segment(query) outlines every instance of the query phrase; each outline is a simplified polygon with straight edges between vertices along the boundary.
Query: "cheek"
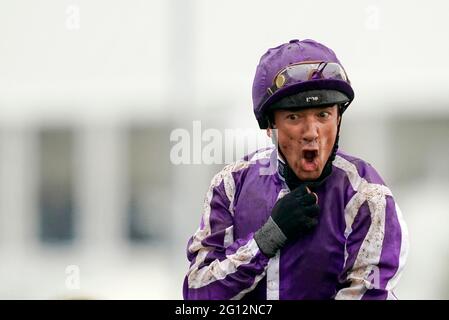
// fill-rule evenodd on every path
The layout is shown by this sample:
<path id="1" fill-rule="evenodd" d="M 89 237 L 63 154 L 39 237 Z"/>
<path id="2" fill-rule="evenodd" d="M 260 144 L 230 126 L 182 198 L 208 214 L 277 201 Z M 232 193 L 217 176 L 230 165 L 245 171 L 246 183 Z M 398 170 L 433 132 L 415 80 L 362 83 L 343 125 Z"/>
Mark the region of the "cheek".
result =
<path id="1" fill-rule="evenodd" d="M 289 132 L 280 132 L 278 136 L 279 138 L 279 145 L 285 150 L 291 149 L 294 145 L 294 142 L 298 139 L 295 139 L 295 135 L 293 133 Z"/>
<path id="2" fill-rule="evenodd" d="M 326 150 L 326 151 L 331 152 L 332 150 L 336 139 L 337 129 L 335 126 L 330 127 L 326 128 L 324 136 L 324 142 L 323 140 Z"/>

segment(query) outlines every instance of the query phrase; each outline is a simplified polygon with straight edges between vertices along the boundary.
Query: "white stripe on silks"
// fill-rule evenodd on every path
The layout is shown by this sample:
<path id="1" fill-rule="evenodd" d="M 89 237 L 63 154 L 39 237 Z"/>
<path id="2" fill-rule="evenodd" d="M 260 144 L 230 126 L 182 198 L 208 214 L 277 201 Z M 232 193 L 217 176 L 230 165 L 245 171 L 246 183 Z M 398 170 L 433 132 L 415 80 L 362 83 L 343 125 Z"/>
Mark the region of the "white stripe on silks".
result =
<path id="1" fill-rule="evenodd" d="M 344 170 L 353 188 L 357 192 L 348 203 L 345 209 L 345 221 L 346 225 L 345 234 L 347 240 L 352 231 L 352 225 L 358 212 L 363 203 L 367 201 L 371 217 L 371 224 L 359 250 L 351 271 L 347 277 L 351 282 L 351 287 L 340 290 L 335 297 L 337 299 L 361 299 L 368 288 L 373 287 L 369 278 L 371 273 L 380 260 L 385 230 L 386 195 L 391 195 L 391 191 L 384 185 L 369 183 L 359 175 L 356 166 L 340 156 L 337 156 L 333 163 L 336 167 Z M 348 256 L 347 248 L 345 243 L 345 260 L 344 267 L 345 269 Z"/>
<path id="2" fill-rule="evenodd" d="M 352 225 L 357 214 L 361 206 L 366 200 L 366 199 L 363 193 L 356 193 L 350 200 L 346 206 L 345 209 L 345 219 L 346 227 L 344 235 L 346 239 L 347 240 L 349 236 L 352 232 Z M 348 256 L 347 248 L 347 244 L 345 241 L 344 252 L 344 266 L 346 266 L 346 264 Z"/>
<path id="3" fill-rule="evenodd" d="M 398 220 L 401 230 L 401 246 L 399 260 L 399 265 L 397 270 L 395 274 L 388 282 L 386 286 L 386 290 L 393 290 L 396 286 L 402 274 L 403 269 L 408 255 L 409 247 L 408 232 L 408 228 L 403 218 L 402 212 L 398 205 L 395 202 L 395 209 L 397 214 Z"/>
<path id="4" fill-rule="evenodd" d="M 226 176 L 227 183 L 225 186 L 225 191 L 228 198 L 230 197 L 229 201 L 231 202 L 230 206 L 231 208 L 234 197 L 235 189 L 235 185 L 233 189 L 231 181 L 233 182 L 232 173 L 246 168 L 249 166 L 249 162 L 245 161 L 241 161 L 225 166 L 222 171 L 216 174 L 212 180 L 211 184 L 206 194 L 206 197 L 204 202 L 203 217 L 203 221 L 204 225 L 203 229 L 199 228 L 198 229 L 193 237 L 193 240 L 188 250 L 192 253 L 197 251 L 202 248 L 201 242 L 211 233 L 210 226 L 210 217 L 211 209 L 210 204 L 213 196 L 213 192 L 215 188 L 219 186 Z"/>
<path id="5" fill-rule="evenodd" d="M 358 191 L 363 191 L 367 193 L 375 191 L 379 194 L 393 196 L 390 190 L 387 186 L 380 184 L 369 183 L 363 178 L 359 175 L 357 169 L 355 165 L 349 161 L 337 155 L 333 161 L 333 165 L 345 172 L 352 186 L 353 190 Z"/>
<path id="6" fill-rule="evenodd" d="M 261 151 L 262 152 L 256 152 L 249 160 L 250 162 L 254 162 L 258 160 L 269 158 L 270 158 L 271 154 L 274 150 L 274 148 L 269 148 L 269 149 Z"/>
<path id="7" fill-rule="evenodd" d="M 360 248 L 352 269 L 352 270 L 348 276 L 349 279 L 357 279 L 364 282 L 367 288 L 371 288 L 372 284 L 370 279 L 368 279 L 375 266 L 379 264 L 385 232 L 385 224 L 386 202 L 385 196 L 367 199 L 368 204 L 371 214 L 371 223 L 368 231 Z M 374 286 L 379 289 L 380 283 L 375 283 Z M 379 272 L 378 267 L 373 272 Z M 380 279 L 380 275 L 377 275 L 377 279 Z M 362 298 L 362 292 L 360 298 Z"/>
<path id="8" fill-rule="evenodd" d="M 245 161 L 241 160 L 226 166 L 218 173 L 213 178 L 204 203 L 204 212 L 203 217 L 204 225 L 203 229 L 199 228 L 193 237 L 193 240 L 188 249 L 190 253 L 198 252 L 195 262 L 188 271 L 188 279 L 189 287 L 194 288 L 198 288 L 206 285 L 214 281 L 219 280 L 236 271 L 237 266 L 245 262 L 239 254 L 248 259 L 248 263 L 256 253 L 257 255 L 258 247 L 254 240 L 251 241 L 244 246 L 240 247 L 234 255 L 228 256 L 226 260 L 222 261 L 215 260 L 208 266 L 198 270 L 198 266 L 203 262 L 212 248 L 204 248 L 201 243 L 204 239 L 211 234 L 210 220 L 211 208 L 210 204 L 213 196 L 213 190 L 223 182 L 226 195 L 230 203 L 228 210 L 232 216 L 234 209 L 233 209 L 235 193 L 235 182 L 231 173 L 247 168 L 254 162 L 251 161 Z M 234 231 L 228 228 L 225 231 L 224 246 L 226 247 L 232 244 L 231 239 L 231 233 Z M 258 159 L 271 155 L 272 150 L 267 150 L 259 154 Z M 251 257 L 245 256 L 250 247 Z"/>
<path id="9" fill-rule="evenodd" d="M 359 250 L 355 261 L 347 278 L 347 279 L 351 281 L 351 287 L 342 289 L 338 293 L 335 299 L 361 299 L 368 288 L 372 287 L 370 276 L 372 271 L 379 272 L 379 269 L 375 267 L 379 264 L 385 231 L 385 220 L 386 198 L 383 196 L 376 199 L 367 199 L 368 204 L 371 214 L 371 224 Z M 374 283 L 374 288 L 379 288 L 380 283 Z M 380 279 L 380 275 L 378 275 L 373 279 Z"/>
<path id="10" fill-rule="evenodd" d="M 229 226 L 231 227 L 226 228 L 225 232 L 224 241 L 224 247 L 226 248 L 230 246 L 234 241 L 233 230 L 233 225 Z"/>
<path id="11" fill-rule="evenodd" d="M 234 200 L 236 188 L 234 178 L 232 174 L 232 173 L 240 171 L 240 170 L 248 168 L 250 164 L 250 162 L 246 161 L 239 161 L 232 165 L 231 170 L 226 173 L 223 178 L 224 187 L 226 195 L 230 203 L 228 208 L 232 216 L 234 215 Z"/>
<path id="12" fill-rule="evenodd" d="M 224 279 L 228 275 L 236 272 L 238 267 L 249 263 L 259 251 L 259 247 L 253 238 L 248 243 L 240 247 L 233 255 L 227 255 L 225 260 L 221 261 L 217 259 L 215 260 L 206 267 L 189 271 L 188 276 L 188 280 L 189 288 L 193 288 L 195 289 L 203 287 L 213 282 Z"/>
<path id="13" fill-rule="evenodd" d="M 280 251 L 278 251 L 275 256 L 270 259 L 268 264 L 267 273 L 267 293 L 266 291 L 267 300 L 279 300 L 279 291 L 280 277 L 279 275 Z"/>
<path id="14" fill-rule="evenodd" d="M 233 300 L 238 300 L 242 298 L 245 294 L 253 290 L 257 285 L 261 279 L 265 276 L 267 268 L 267 266 L 265 266 L 265 268 L 263 272 L 255 277 L 255 279 L 253 283 L 249 288 L 245 289 L 240 292 L 235 296 L 232 298 L 230 299 Z"/>
<path id="15" fill-rule="evenodd" d="M 368 266 L 376 265 L 379 263 L 385 231 L 385 217 L 386 201 L 385 197 L 380 197 L 376 199 L 367 199 L 368 204 L 371 214 L 371 223 L 368 231 L 360 248 L 356 259 L 353 266 L 353 270 L 355 270 L 354 276 L 357 278 L 364 279 L 369 275 L 372 270 Z M 363 275 L 357 271 L 360 269 L 364 269 Z"/>
<path id="16" fill-rule="evenodd" d="M 235 186 L 235 182 L 232 174 L 230 174 L 225 176 L 223 180 L 224 184 L 225 192 L 229 200 L 229 207 L 228 209 L 232 216 L 234 216 L 234 206 Z"/>
<path id="17" fill-rule="evenodd" d="M 360 185 L 362 181 L 362 179 L 359 175 L 356 166 L 352 163 L 338 155 L 337 155 L 333 161 L 333 165 L 339 168 L 344 171 L 345 171 L 352 186 L 353 190 L 358 190 Z"/>
<path id="18" fill-rule="evenodd" d="M 266 294 L 268 300 L 279 300 L 279 285 L 280 281 L 279 277 L 280 249 L 273 258 L 269 260 L 267 271 L 267 290 Z M 278 195 L 277 200 L 282 198 L 289 193 L 289 189 L 281 189 Z"/>
<path id="19" fill-rule="evenodd" d="M 345 208 L 345 219 L 346 227 L 344 235 L 346 239 L 352 231 L 352 225 L 354 221 L 359 209 L 363 203 L 366 199 L 364 194 L 362 193 L 356 193 L 350 200 L 347 204 Z"/>
<path id="20" fill-rule="evenodd" d="M 232 170 L 223 176 L 224 189 L 228 198 L 230 202 L 229 208 L 228 208 L 232 216 L 234 215 L 234 206 L 235 188 L 235 183 L 234 178 L 232 174 L 233 172 L 237 172 L 248 167 L 249 165 L 257 160 L 268 158 L 273 151 L 272 148 L 261 152 L 257 152 L 249 161 L 244 161 L 242 160 L 235 163 L 231 164 Z M 227 168 L 223 169 L 224 170 Z"/>
<path id="21" fill-rule="evenodd" d="M 392 291 L 387 291 L 387 299 L 385 300 L 398 300 L 398 299 L 394 294 Z"/>
<path id="22" fill-rule="evenodd" d="M 335 296 L 335 300 L 360 300 L 363 296 L 363 294 L 367 291 L 367 287 L 364 282 L 365 281 L 360 281 L 357 279 L 353 279 L 350 287 L 344 288 L 338 291 L 337 295 Z"/>
<path id="23" fill-rule="evenodd" d="M 213 177 L 211 184 L 206 194 L 204 203 L 203 224 L 204 224 L 203 228 L 198 228 L 193 237 L 193 241 L 187 250 L 192 253 L 199 251 L 195 259 L 195 263 L 190 267 L 188 274 L 189 274 L 198 268 L 198 267 L 205 259 L 212 248 L 206 248 L 202 246 L 202 242 L 205 238 L 211 234 L 210 221 L 211 206 L 210 206 L 213 195 L 214 188 L 220 185 L 223 180 L 225 176 L 232 175 L 232 171 L 233 172 L 244 169 L 249 166 L 249 163 L 245 161 L 234 163 L 226 166 L 218 173 Z M 228 187 L 229 194 L 232 190 Z M 225 232 L 225 238 L 226 236 L 226 230 Z M 229 240 L 229 234 L 227 239 Z M 234 195 L 232 195 L 233 200 Z"/>

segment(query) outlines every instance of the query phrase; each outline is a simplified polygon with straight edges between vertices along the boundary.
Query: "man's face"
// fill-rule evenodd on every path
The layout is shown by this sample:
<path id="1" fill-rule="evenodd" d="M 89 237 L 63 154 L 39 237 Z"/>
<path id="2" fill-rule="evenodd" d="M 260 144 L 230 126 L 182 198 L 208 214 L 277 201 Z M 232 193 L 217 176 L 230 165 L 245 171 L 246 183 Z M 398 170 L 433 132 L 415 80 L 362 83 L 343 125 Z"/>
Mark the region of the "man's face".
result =
<path id="1" fill-rule="evenodd" d="M 290 167 L 296 174 L 299 179 L 304 180 L 315 180 L 320 176 L 328 159 L 331 154 L 336 138 L 338 122 L 340 121 L 337 105 L 295 110 L 276 110 L 274 113 L 274 128 L 278 130 L 278 137 L 279 147 L 284 155 Z"/>

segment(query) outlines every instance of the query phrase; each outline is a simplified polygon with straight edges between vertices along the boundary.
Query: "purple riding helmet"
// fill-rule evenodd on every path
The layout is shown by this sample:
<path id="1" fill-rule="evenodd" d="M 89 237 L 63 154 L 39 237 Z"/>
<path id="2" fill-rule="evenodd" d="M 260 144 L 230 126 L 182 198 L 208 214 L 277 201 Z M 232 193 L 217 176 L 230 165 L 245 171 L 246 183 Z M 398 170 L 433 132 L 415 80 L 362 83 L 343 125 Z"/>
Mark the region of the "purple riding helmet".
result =
<path id="1" fill-rule="evenodd" d="M 261 58 L 255 74 L 252 91 L 254 113 L 261 129 L 269 128 L 269 115 L 270 111 L 277 108 L 302 107 L 310 107 L 333 104 L 339 104 L 341 114 L 347 108 L 354 98 L 354 93 L 347 75 L 343 67 L 333 51 L 322 44 L 310 39 L 300 41 L 292 40 L 274 48 L 269 49 Z"/>

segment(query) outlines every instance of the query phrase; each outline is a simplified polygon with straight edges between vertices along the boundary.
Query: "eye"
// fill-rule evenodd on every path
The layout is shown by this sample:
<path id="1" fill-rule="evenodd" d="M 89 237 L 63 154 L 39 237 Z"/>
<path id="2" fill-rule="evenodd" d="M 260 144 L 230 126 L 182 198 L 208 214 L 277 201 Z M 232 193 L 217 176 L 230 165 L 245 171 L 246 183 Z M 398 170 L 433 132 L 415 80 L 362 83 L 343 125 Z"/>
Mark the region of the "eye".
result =
<path id="1" fill-rule="evenodd" d="M 299 118 L 300 117 L 296 114 L 289 114 L 288 116 L 287 114 L 287 119 L 291 120 L 295 120 Z"/>
<path id="2" fill-rule="evenodd" d="M 322 111 L 318 113 L 318 117 L 323 118 L 321 119 L 325 119 L 329 118 L 330 114 L 330 112 L 326 111 Z"/>

